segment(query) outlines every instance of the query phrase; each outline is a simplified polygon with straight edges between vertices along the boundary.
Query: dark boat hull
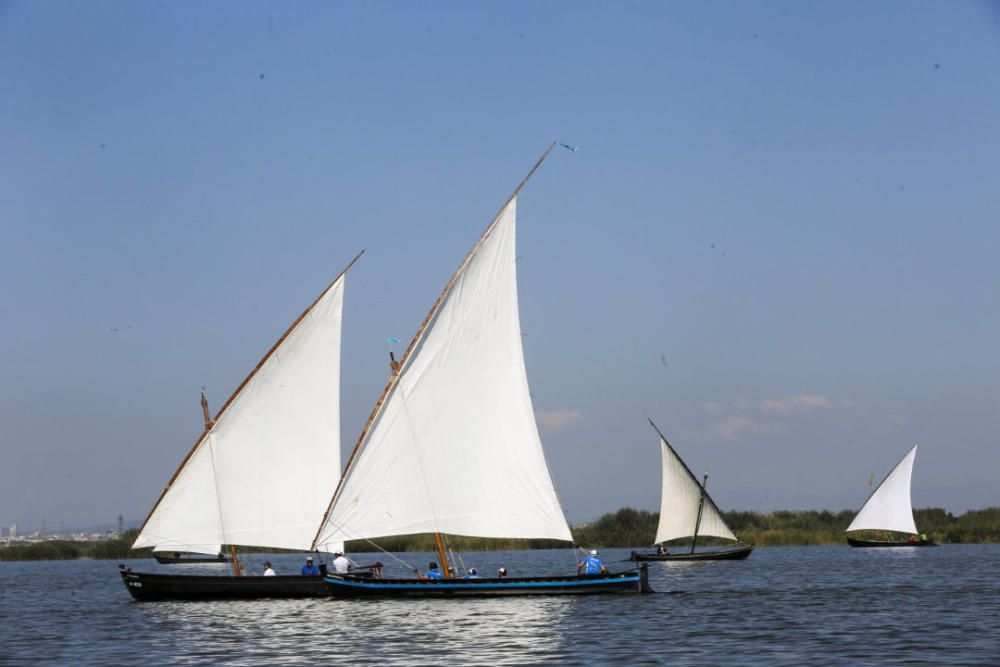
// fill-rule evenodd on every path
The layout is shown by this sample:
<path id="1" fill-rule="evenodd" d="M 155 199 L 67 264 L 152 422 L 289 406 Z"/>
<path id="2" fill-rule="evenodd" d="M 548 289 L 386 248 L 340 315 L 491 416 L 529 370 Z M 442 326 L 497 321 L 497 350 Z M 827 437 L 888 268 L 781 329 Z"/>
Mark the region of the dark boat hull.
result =
<path id="1" fill-rule="evenodd" d="M 851 547 L 864 548 L 910 547 L 918 547 L 939 546 L 932 540 L 898 541 L 887 541 L 865 540 L 847 537 L 847 541 Z"/>
<path id="2" fill-rule="evenodd" d="M 216 556 L 169 556 L 164 553 L 154 552 L 153 557 L 161 564 L 195 564 L 218 563 L 223 563 L 227 560 L 226 556 L 220 554 Z"/>
<path id="3" fill-rule="evenodd" d="M 533 595 L 579 595 L 645 593 L 653 592 L 648 583 L 648 568 L 644 565 L 638 570 L 605 575 L 585 575 L 558 577 L 545 577 L 427 580 L 421 579 L 365 579 L 348 575 L 328 575 L 325 580 L 331 594 L 336 597 L 353 598 L 498 597 Z"/>
<path id="4" fill-rule="evenodd" d="M 680 553 L 659 555 L 652 553 L 632 552 L 632 559 L 638 561 L 704 561 L 727 560 L 739 560 L 747 558 L 752 551 L 753 546 L 746 546 L 733 549 L 687 553 Z"/>
<path id="5" fill-rule="evenodd" d="M 142 573 L 122 568 L 120 572 L 124 584 L 134 599 L 145 601 L 178 600 L 208 600 L 328 597 L 329 592 L 321 576 L 239 576 L 185 575 Z"/>

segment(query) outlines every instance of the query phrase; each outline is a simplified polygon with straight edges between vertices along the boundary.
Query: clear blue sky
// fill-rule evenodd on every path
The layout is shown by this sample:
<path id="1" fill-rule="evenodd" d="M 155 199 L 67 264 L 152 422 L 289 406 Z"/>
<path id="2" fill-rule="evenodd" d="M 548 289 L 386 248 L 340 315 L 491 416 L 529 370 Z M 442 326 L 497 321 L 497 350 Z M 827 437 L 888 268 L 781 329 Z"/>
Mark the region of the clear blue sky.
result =
<path id="1" fill-rule="evenodd" d="M 709 487 L 723 509 L 855 508 L 866 498 L 868 473 L 881 477 L 918 442 L 913 504 L 956 510 L 1000 504 L 1000 333 L 998 249 L 1000 242 L 1000 8 L 988 2 L 422 3 L 40 1 L 0 3 L 0 523 L 52 528 L 141 520 L 200 431 L 199 386 L 217 408 L 298 313 L 361 247 L 368 251 L 349 276 L 345 311 L 343 429 L 345 450 L 352 444 L 387 377 L 386 335 L 409 339 L 470 244 L 543 149 L 554 139 L 580 147 L 554 154 L 521 196 L 519 234 L 521 307 L 528 373 L 554 478 L 570 519 L 578 522 L 623 505 L 656 508 L 659 494 L 658 442 L 644 419 L 651 415 L 693 469 L 710 471 Z"/>

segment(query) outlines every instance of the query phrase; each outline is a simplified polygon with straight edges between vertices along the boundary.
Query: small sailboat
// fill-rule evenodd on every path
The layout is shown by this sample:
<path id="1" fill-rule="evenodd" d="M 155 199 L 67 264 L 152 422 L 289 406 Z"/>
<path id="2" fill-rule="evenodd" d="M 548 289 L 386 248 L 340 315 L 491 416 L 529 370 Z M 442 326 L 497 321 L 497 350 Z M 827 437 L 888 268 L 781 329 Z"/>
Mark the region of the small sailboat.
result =
<path id="1" fill-rule="evenodd" d="M 847 540 L 851 547 L 910 547 L 937 546 L 934 542 L 918 532 L 912 513 L 911 492 L 911 477 L 917 446 L 915 445 L 873 491 L 845 532 L 849 533 L 862 530 L 884 531 L 908 534 L 908 538 L 904 540 L 868 540 L 847 535 Z"/>
<path id="2" fill-rule="evenodd" d="M 717 506 L 706 491 L 707 473 L 701 483 L 697 479 L 650 418 L 650 424 L 660 437 L 662 466 L 662 489 L 659 521 L 654 544 L 659 546 L 668 541 L 688 537 L 692 537 L 689 551 L 672 553 L 660 546 L 656 552 L 632 552 L 632 559 L 639 561 L 680 561 L 735 560 L 747 558 L 753 549 L 752 545 L 742 545 L 735 548 L 720 550 L 696 551 L 698 537 L 711 536 L 738 542 L 737 537 L 726 524 Z"/>
<path id="3" fill-rule="evenodd" d="M 364 579 L 353 575 L 330 574 L 325 579 L 334 597 L 439 597 L 625 593 L 649 591 L 646 569 L 607 574 L 503 578 L 457 578 L 450 575 L 442 534 L 478 537 L 572 540 L 542 449 L 526 377 L 518 310 L 515 243 L 517 194 L 552 149 L 551 145 L 485 230 L 446 285 L 394 370 L 355 446 L 314 543 L 314 549 L 349 540 L 427 533 L 435 535 L 443 579 L 397 578 Z"/>
<path id="4" fill-rule="evenodd" d="M 227 544 L 234 564 L 231 576 L 138 572 L 120 564 L 120 575 L 132 597 L 141 600 L 328 596 L 322 577 L 293 575 L 261 576 L 246 575 L 237 558 L 235 546 L 260 547 L 309 551 L 330 491 L 340 477 L 340 341 L 345 276 L 360 252 L 286 331 L 233 394 L 213 420 L 202 396 L 205 430 L 177 469 L 140 529 L 132 548 L 152 547 L 155 554 L 207 554 L 214 562 Z M 332 551 L 342 551 L 342 544 L 329 542 Z"/>
<path id="5" fill-rule="evenodd" d="M 156 561 L 161 564 L 200 564 L 223 563 L 227 562 L 227 557 L 222 552 L 215 555 L 210 555 L 194 554 L 183 552 L 154 551 L 153 555 Z"/>

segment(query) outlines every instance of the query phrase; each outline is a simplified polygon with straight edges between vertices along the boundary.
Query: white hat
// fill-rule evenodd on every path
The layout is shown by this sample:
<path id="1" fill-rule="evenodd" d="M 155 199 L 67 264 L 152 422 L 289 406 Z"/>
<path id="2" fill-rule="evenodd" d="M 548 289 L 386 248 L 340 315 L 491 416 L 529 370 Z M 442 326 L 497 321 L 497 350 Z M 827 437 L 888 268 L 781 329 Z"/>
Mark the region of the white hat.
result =
<path id="1" fill-rule="evenodd" d="M 598 555 L 598 551 L 596 549 L 592 549 L 588 551 L 588 554 L 591 556 L 596 556 Z"/>

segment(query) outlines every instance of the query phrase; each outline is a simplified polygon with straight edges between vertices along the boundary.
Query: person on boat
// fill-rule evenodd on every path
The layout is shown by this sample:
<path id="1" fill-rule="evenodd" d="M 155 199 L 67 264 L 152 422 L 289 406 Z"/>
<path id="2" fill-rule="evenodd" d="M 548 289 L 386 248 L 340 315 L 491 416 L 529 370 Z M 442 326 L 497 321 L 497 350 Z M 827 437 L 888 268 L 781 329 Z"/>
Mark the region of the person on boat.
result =
<path id="1" fill-rule="evenodd" d="M 910 543 L 915 543 L 919 540 L 917 535 L 910 535 L 908 539 L 909 544 Z"/>
<path id="2" fill-rule="evenodd" d="M 428 579 L 443 579 L 442 571 L 441 573 L 436 562 L 430 562 L 426 573 L 423 578 Z"/>
<path id="3" fill-rule="evenodd" d="M 670 554 L 669 553 L 669 552 L 667 548 L 666 548 L 662 545 L 657 545 L 657 548 L 656 555 L 661 556 Z"/>
<path id="4" fill-rule="evenodd" d="M 505 567 L 501 567 L 498 569 L 497 576 L 499 578 L 506 578 L 507 576 L 507 570 Z"/>
<path id="5" fill-rule="evenodd" d="M 578 574 L 600 574 L 608 572 L 598 555 L 598 550 L 591 549 L 588 554 L 578 565 Z"/>
<path id="6" fill-rule="evenodd" d="M 305 565 L 301 569 L 301 576 L 319 576 L 321 573 L 319 568 L 315 565 L 311 556 L 307 557 Z"/>
<path id="7" fill-rule="evenodd" d="M 270 562 L 264 562 L 263 565 L 264 571 L 262 576 L 276 576 L 276 572 L 272 567 Z"/>
<path id="8" fill-rule="evenodd" d="M 467 574 L 462 578 L 469 579 L 476 579 L 481 578 L 477 571 L 475 567 L 469 569 Z"/>
<path id="9" fill-rule="evenodd" d="M 340 552 L 335 552 L 333 563 L 334 573 L 339 575 L 348 574 L 350 569 L 350 561 Z"/>

